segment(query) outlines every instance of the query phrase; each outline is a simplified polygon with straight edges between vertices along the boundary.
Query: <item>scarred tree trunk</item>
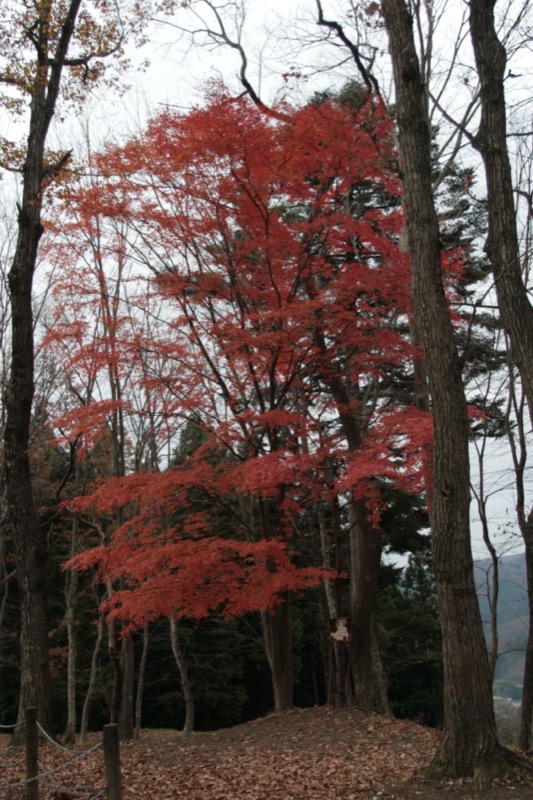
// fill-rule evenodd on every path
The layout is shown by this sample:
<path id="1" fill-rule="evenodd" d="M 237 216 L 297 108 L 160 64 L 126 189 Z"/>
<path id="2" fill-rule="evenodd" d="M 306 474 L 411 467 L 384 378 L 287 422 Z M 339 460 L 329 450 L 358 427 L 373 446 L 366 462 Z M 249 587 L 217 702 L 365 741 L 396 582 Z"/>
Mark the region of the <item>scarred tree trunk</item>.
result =
<path id="1" fill-rule="evenodd" d="M 492 701 L 488 660 L 474 581 L 469 526 L 469 508 L 470 502 L 467 410 L 454 336 L 442 280 L 440 236 L 431 187 L 431 134 L 424 106 L 424 88 L 413 38 L 412 21 L 404 0 L 383 0 L 381 5 L 390 44 L 394 73 L 409 250 L 411 258 L 412 288 L 416 321 L 424 348 L 432 405 L 434 427 L 433 464 L 432 544 L 438 602 L 442 626 L 445 687 L 445 714 L 443 734 L 430 771 L 433 775 L 460 777 L 476 774 L 481 782 L 501 765 Z"/>

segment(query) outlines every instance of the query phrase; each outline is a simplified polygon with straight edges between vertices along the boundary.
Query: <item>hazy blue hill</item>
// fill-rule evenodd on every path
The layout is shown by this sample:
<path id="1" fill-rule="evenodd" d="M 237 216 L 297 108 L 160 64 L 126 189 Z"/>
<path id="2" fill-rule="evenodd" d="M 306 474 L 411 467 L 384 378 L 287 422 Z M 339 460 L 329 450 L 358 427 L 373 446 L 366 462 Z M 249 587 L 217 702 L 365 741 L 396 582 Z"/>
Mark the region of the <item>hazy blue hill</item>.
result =
<path id="1" fill-rule="evenodd" d="M 523 554 L 502 557 L 500 561 L 500 588 L 498 604 L 499 649 L 500 655 L 496 669 L 495 693 L 515 699 L 520 699 L 523 676 L 524 654 L 527 632 L 528 609 L 526 584 L 525 563 Z M 490 647 L 490 615 L 487 594 L 487 579 L 489 583 L 492 575 L 492 566 L 490 558 L 475 562 L 475 575 L 482 616 L 488 641 Z"/>

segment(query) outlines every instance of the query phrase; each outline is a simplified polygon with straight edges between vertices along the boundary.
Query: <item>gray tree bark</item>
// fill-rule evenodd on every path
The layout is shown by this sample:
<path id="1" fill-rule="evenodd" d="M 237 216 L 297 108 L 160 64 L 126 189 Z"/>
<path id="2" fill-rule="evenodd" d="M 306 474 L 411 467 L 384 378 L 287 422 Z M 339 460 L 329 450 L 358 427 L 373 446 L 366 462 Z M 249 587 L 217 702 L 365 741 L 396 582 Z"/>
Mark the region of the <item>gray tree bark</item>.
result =
<path id="1" fill-rule="evenodd" d="M 432 406 L 434 427 L 433 450 L 432 545 L 439 609 L 442 623 L 445 688 L 445 714 L 443 734 L 430 771 L 433 776 L 477 776 L 481 784 L 502 766 L 493 710 L 488 660 L 474 581 L 469 526 L 470 495 L 467 412 L 459 361 L 442 279 L 440 235 L 431 186 L 431 135 L 425 111 L 425 93 L 413 36 L 412 21 L 405 0 L 382 0 L 381 7 L 388 35 L 393 63 L 409 252 L 411 257 L 412 287 L 415 318 L 424 349 Z"/>

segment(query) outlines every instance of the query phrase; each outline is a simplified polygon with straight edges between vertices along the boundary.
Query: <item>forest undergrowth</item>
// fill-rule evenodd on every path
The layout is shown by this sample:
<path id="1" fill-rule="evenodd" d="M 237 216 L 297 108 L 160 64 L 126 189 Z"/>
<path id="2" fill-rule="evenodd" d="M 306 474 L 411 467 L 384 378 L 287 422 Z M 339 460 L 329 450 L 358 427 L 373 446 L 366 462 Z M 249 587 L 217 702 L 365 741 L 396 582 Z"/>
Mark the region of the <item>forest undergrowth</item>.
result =
<path id="1" fill-rule="evenodd" d="M 145 730 L 137 741 L 121 743 L 121 759 L 124 800 L 334 800 L 466 800 L 477 796 L 468 781 L 424 781 L 421 773 L 432 757 L 438 738 L 435 730 L 413 723 L 352 709 L 336 709 L 324 707 L 278 713 L 232 728 L 186 735 L 174 730 Z M 41 771 L 52 773 L 41 783 L 40 800 L 68 800 L 72 798 L 105 796 L 103 752 L 99 748 L 73 763 L 74 755 L 47 745 L 41 748 L 40 761 Z M 24 751 L 9 747 L 9 735 L 0 738 L 1 786 L 19 784 L 4 790 L 6 800 L 23 800 Z M 533 800 L 533 786 L 502 780 L 482 795 L 489 800 Z M 92 747 L 99 739 L 99 734 L 92 734 L 88 747 Z"/>

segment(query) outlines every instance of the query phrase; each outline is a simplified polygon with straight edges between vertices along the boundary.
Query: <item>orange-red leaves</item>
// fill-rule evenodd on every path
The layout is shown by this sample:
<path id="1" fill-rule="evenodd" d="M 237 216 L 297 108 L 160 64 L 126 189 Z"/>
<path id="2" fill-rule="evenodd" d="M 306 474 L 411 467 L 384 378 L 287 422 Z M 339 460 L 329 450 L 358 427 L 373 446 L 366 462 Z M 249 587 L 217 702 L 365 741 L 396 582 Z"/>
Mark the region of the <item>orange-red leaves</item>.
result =
<path id="1" fill-rule="evenodd" d="M 281 602 L 286 591 L 302 590 L 330 576 L 330 572 L 319 568 L 298 568 L 292 563 L 284 543 L 277 540 L 248 543 L 209 537 L 201 540 L 181 540 L 164 548 L 125 543 L 110 552 L 100 548 L 72 559 L 68 566 L 84 569 L 96 566 L 103 570 L 107 577 L 120 576 L 130 587 L 116 592 L 108 600 L 108 615 L 138 626 L 158 617 L 172 615 L 200 619 L 214 612 L 229 616 L 239 615 L 251 610 L 266 610 Z"/>

